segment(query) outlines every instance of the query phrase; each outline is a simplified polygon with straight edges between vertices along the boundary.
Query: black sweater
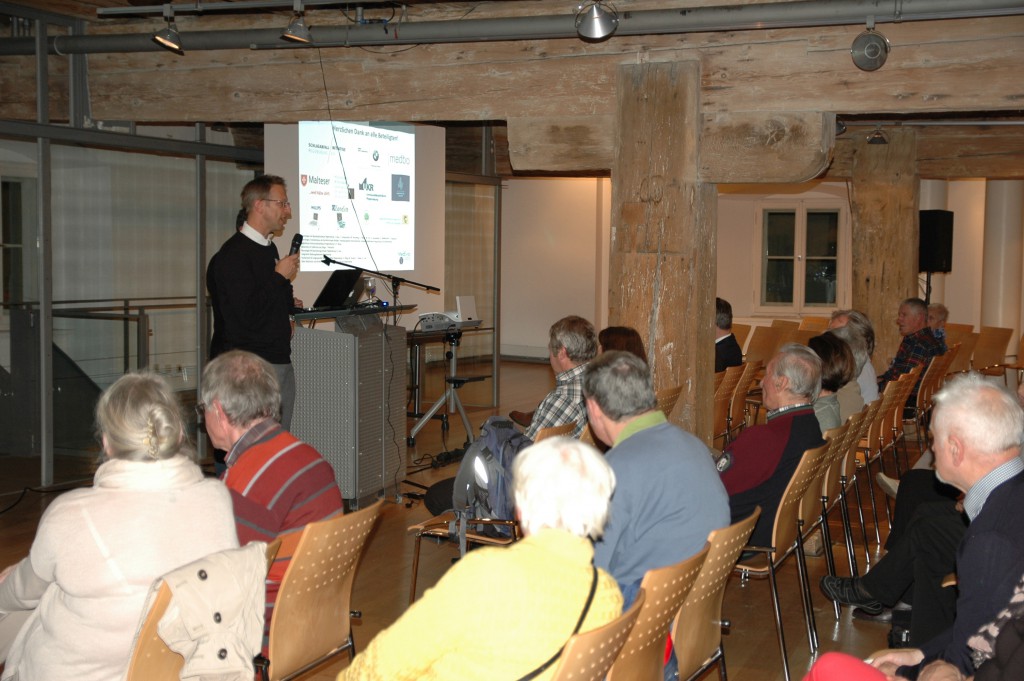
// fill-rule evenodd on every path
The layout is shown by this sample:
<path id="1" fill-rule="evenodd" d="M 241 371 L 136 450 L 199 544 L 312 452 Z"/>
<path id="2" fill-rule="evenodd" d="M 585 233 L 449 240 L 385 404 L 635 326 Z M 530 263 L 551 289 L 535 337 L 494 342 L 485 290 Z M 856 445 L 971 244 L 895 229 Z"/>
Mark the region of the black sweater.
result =
<path id="1" fill-rule="evenodd" d="M 292 284 L 274 270 L 278 257 L 276 244 L 260 245 L 240 232 L 229 238 L 211 260 L 207 272 L 207 285 L 212 299 L 214 315 L 214 331 L 210 354 L 212 358 L 230 349 L 240 349 L 252 352 L 274 364 L 286 364 L 290 362 L 291 338 L 290 314 L 293 302 Z"/>

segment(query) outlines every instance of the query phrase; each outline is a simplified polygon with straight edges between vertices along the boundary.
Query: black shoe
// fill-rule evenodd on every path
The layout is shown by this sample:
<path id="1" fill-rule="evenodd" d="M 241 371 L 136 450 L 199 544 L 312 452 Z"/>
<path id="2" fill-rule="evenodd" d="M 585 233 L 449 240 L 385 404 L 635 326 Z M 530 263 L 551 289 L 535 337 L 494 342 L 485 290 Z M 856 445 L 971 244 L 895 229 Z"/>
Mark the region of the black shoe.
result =
<path id="1" fill-rule="evenodd" d="M 870 614 L 862 608 L 858 607 L 853 609 L 852 616 L 855 619 L 862 621 L 886 623 L 892 623 L 893 611 L 889 608 L 884 608 L 879 614 Z"/>
<path id="2" fill-rule="evenodd" d="M 858 579 L 839 577 L 825 575 L 821 580 L 819 584 L 821 592 L 829 599 L 843 604 L 857 607 L 863 610 L 867 615 L 880 615 L 884 608 L 881 602 L 874 599 L 859 586 Z"/>

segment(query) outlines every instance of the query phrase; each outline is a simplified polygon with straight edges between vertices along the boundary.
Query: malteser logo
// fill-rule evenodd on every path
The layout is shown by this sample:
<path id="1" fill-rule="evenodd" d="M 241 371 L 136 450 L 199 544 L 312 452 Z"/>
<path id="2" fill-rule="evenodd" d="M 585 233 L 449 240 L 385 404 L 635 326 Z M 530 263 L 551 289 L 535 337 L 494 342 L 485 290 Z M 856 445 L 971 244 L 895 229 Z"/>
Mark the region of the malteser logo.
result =
<path id="1" fill-rule="evenodd" d="M 360 190 L 367 191 L 371 192 L 374 191 L 374 185 L 368 181 L 368 178 L 364 178 L 364 180 L 360 182 L 359 187 Z"/>
<path id="2" fill-rule="evenodd" d="M 308 182 L 315 185 L 329 185 L 331 181 L 330 178 L 313 175 L 308 175 Z M 303 185 L 305 185 L 307 181 L 303 180 Z"/>
<path id="3" fill-rule="evenodd" d="M 411 159 L 407 156 L 403 154 L 398 155 L 391 155 L 389 158 L 389 162 L 392 164 L 407 165 L 411 165 Z"/>
<path id="4" fill-rule="evenodd" d="M 303 187 L 307 186 L 308 180 L 308 176 L 305 174 L 301 174 L 300 177 L 300 182 Z"/>

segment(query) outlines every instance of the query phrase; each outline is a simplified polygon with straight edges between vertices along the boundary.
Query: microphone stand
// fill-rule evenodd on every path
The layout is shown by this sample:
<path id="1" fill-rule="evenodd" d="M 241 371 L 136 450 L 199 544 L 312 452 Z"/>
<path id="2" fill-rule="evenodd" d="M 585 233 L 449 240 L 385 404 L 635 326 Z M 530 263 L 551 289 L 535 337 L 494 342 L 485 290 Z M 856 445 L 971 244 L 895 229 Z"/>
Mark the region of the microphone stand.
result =
<path id="1" fill-rule="evenodd" d="M 325 265 L 329 265 L 333 264 L 352 269 L 358 269 L 363 272 L 375 275 L 383 279 L 387 279 L 391 281 L 392 302 L 392 306 L 397 306 L 398 293 L 400 285 L 404 283 L 421 289 L 428 292 L 436 292 L 440 293 L 441 289 L 392 274 L 388 274 L 381 272 L 364 268 L 359 266 L 334 259 L 325 254 L 321 260 Z"/>

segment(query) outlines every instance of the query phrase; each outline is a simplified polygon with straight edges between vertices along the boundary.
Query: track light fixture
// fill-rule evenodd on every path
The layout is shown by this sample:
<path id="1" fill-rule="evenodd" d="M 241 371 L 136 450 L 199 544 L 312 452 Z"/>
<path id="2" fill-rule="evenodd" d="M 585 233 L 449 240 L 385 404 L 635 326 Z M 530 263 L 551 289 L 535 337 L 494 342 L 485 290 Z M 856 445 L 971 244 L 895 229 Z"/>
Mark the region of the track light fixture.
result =
<path id="1" fill-rule="evenodd" d="M 288 40 L 300 43 L 308 43 L 312 42 L 312 37 L 304 21 L 304 12 L 302 0 L 295 0 L 293 11 L 293 19 L 282 33 L 282 38 Z"/>
<path id="2" fill-rule="evenodd" d="M 887 145 L 888 141 L 887 137 L 879 125 L 874 131 L 867 136 L 867 144 L 874 145 Z"/>
<path id="3" fill-rule="evenodd" d="M 163 5 L 163 15 L 167 25 L 165 28 L 155 33 L 152 39 L 158 44 L 180 55 L 184 54 L 182 47 L 181 39 L 174 21 L 173 7 L 169 3 Z"/>
<path id="4" fill-rule="evenodd" d="M 601 41 L 611 36 L 618 27 L 618 16 L 616 10 L 608 3 L 603 0 L 592 0 L 579 6 L 575 20 L 575 25 L 580 38 L 587 41 Z"/>
<path id="5" fill-rule="evenodd" d="M 891 48 L 889 41 L 880 33 L 874 29 L 874 16 L 869 16 L 866 23 L 866 30 L 855 38 L 851 47 L 851 58 L 856 66 L 863 71 L 874 71 L 884 65 Z"/>

